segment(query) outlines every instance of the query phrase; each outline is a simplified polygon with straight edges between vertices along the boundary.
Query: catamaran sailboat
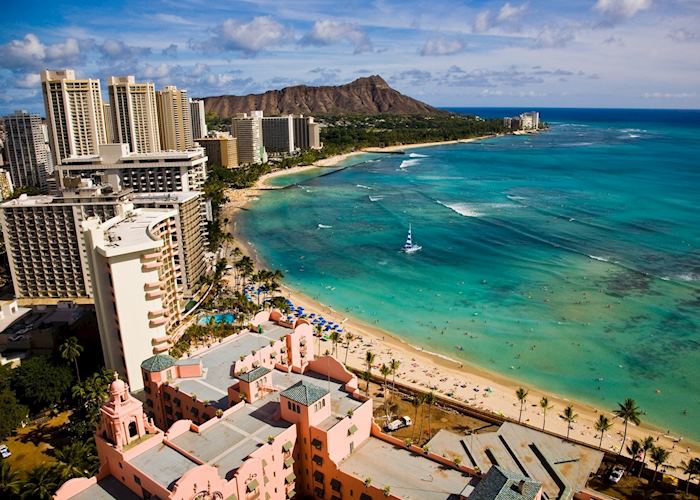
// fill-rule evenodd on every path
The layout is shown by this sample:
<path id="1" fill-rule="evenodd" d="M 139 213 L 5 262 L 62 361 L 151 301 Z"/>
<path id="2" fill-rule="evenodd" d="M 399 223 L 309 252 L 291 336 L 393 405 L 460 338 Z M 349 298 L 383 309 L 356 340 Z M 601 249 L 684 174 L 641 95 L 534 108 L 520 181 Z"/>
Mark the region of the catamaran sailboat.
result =
<path id="1" fill-rule="evenodd" d="M 412 238 L 412 231 L 410 223 L 407 238 L 405 243 L 401 251 L 408 254 L 414 253 L 422 249 L 422 246 L 413 243 Z"/>

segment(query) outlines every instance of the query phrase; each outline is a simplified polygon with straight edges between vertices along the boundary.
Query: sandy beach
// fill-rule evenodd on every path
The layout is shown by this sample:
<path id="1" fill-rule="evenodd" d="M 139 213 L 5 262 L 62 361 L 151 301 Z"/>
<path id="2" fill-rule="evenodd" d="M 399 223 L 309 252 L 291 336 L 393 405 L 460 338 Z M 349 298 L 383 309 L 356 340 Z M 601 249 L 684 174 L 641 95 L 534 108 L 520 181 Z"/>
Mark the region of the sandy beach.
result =
<path id="1" fill-rule="evenodd" d="M 465 364 L 411 345 L 373 325 L 366 324 L 284 285 L 283 293 L 297 305 L 301 305 L 309 312 L 321 313 L 325 318 L 342 324 L 344 329 L 355 336 L 348 349 L 347 364 L 355 368 L 364 369 L 365 351 L 370 350 L 376 354 L 375 369 L 394 358 L 401 363 L 395 378 L 420 390 L 431 391 L 446 397 L 448 393 L 455 400 L 476 408 L 507 416 L 517 421 L 520 407 L 514 391 L 522 385 L 516 381 L 475 366 Z M 600 409 L 525 385 L 529 392 L 522 416 L 522 422 L 541 428 L 543 423 L 543 411 L 539 403 L 544 394 L 550 400 L 546 416 L 546 430 L 566 436 L 566 424 L 559 416 L 568 404 L 573 404 L 577 418 L 570 431 L 571 438 L 598 446 L 599 436 L 594 429 L 594 423 L 602 412 L 613 422 L 613 427 L 604 435 L 603 448 L 616 452 L 620 449 L 624 425 L 612 413 L 613 408 Z M 222 220 L 228 217 L 231 230 L 238 246 L 260 264 L 263 264 L 251 244 L 240 238 L 235 226 L 235 214 L 249 203 L 256 200 L 262 191 L 274 188 L 266 187 L 266 182 L 273 177 L 290 174 L 314 168 L 334 166 L 348 158 L 367 152 L 388 152 L 435 145 L 452 144 L 463 141 L 396 146 L 387 148 L 372 148 L 326 159 L 313 165 L 279 171 L 263 176 L 253 188 L 227 191 L 229 202 L 222 209 Z M 669 471 L 680 476 L 680 470 L 672 470 L 680 463 L 700 454 L 700 444 L 643 423 L 638 427 L 630 424 L 626 444 L 630 444 L 632 440 L 653 436 L 657 444 L 671 451 Z M 338 358 L 343 362 L 346 355 L 345 342 L 338 345 Z M 333 349 L 331 342 L 320 342 L 320 353 Z"/>

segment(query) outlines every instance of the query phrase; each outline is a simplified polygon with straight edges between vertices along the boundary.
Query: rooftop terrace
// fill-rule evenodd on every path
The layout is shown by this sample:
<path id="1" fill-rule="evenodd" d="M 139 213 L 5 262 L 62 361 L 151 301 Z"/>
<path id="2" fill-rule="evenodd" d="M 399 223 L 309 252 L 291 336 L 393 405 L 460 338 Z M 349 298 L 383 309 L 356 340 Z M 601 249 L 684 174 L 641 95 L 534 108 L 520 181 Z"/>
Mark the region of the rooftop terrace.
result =
<path id="1" fill-rule="evenodd" d="M 270 341 L 276 341 L 285 337 L 291 330 L 266 321 L 263 325 L 263 334 L 248 332 L 242 333 L 197 355 L 191 357 L 186 361 L 201 360 L 204 372 L 203 377 L 193 378 L 179 378 L 171 381 L 171 386 L 176 387 L 188 394 L 196 394 L 198 399 L 218 402 L 218 407 L 223 409 L 227 408 L 227 390 L 237 379 L 232 375 L 231 368 L 234 362 L 242 356 L 250 355 L 253 350 L 259 351 L 262 347 L 268 346 Z M 282 389 L 288 387 L 284 385 Z"/>
<path id="2" fill-rule="evenodd" d="M 391 486 L 391 494 L 405 499 L 440 500 L 457 496 L 471 480 L 469 476 L 451 468 L 446 467 L 422 456 L 417 455 L 407 450 L 375 438 L 371 437 L 351 454 L 340 466 L 340 470 L 362 479 L 371 478 L 373 485 L 381 489 L 387 486 Z"/>
<path id="3" fill-rule="evenodd" d="M 72 500 L 135 500 L 140 498 L 115 478 L 110 475 L 72 497 Z"/>
<path id="4" fill-rule="evenodd" d="M 176 482 L 189 470 L 199 465 L 185 456 L 164 444 L 149 448 L 149 449 L 129 460 L 129 463 L 171 491 Z"/>
<path id="5" fill-rule="evenodd" d="M 602 452 L 583 446 L 572 444 L 561 438 L 511 423 L 504 423 L 497 431 L 463 436 L 442 429 L 428 444 L 432 452 L 451 457 L 459 456 L 464 464 L 470 467 L 478 466 L 482 471 L 488 471 L 494 464 L 542 483 L 544 491 L 549 498 L 567 498 L 578 490 L 584 488 L 590 474 L 599 468 L 603 456 Z"/>

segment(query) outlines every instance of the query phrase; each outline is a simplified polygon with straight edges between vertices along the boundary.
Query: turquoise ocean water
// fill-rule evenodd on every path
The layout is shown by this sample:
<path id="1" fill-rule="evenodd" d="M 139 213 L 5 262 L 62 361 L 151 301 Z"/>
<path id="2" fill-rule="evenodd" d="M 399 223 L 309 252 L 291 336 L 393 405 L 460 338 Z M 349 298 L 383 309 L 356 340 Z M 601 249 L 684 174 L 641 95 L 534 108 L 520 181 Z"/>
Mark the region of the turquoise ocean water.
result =
<path id="1" fill-rule="evenodd" d="M 275 179 L 287 188 L 269 192 L 239 218 L 239 228 L 270 266 L 284 270 L 288 284 L 342 311 L 399 335 L 408 341 L 549 391 L 611 409 L 626 396 L 636 399 L 650 423 L 700 441 L 700 112 L 547 110 L 542 113 L 552 129 L 537 136 L 502 137 L 474 143 L 416 149 L 405 155 L 365 155 L 343 170 L 320 176 L 318 171 Z M 400 252 L 410 222 L 421 251 L 411 256 Z M 511 114 L 504 110 L 489 110 L 497 115 Z"/>

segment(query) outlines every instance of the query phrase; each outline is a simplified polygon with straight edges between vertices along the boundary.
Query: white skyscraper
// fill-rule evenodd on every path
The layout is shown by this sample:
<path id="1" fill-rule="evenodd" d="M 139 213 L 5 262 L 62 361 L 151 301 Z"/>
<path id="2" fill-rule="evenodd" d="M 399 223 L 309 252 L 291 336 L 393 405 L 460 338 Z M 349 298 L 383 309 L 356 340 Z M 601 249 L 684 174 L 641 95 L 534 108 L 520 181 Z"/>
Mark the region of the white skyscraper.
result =
<path id="1" fill-rule="evenodd" d="M 195 140 L 207 136 L 208 130 L 206 123 L 206 117 L 204 105 L 204 101 L 200 100 L 190 99 L 190 106 L 192 126 L 192 135 Z"/>
<path id="2" fill-rule="evenodd" d="M 26 111 L 16 111 L 15 113 L 1 118 L 6 132 L 6 142 L 5 146 L 8 163 L 8 168 L 14 187 L 34 187 L 44 190 L 47 186 L 47 177 L 54 171 L 47 142 L 46 128 L 43 124 L 39 115 L 27 113 Z"/>
<path id="3" fill-rule="evenodd" d="M 94 154 L 98 152 L 99 145 L 107 143 L 107 137 L 99 79 L 75 80 L 75 71 L 66 69 L 57 71 L 45 70 L 41 73 L 42 88 L 49 130 L 49 141 L 56 165 L 60 165 L 63 159 L 71 157 Z"/>

